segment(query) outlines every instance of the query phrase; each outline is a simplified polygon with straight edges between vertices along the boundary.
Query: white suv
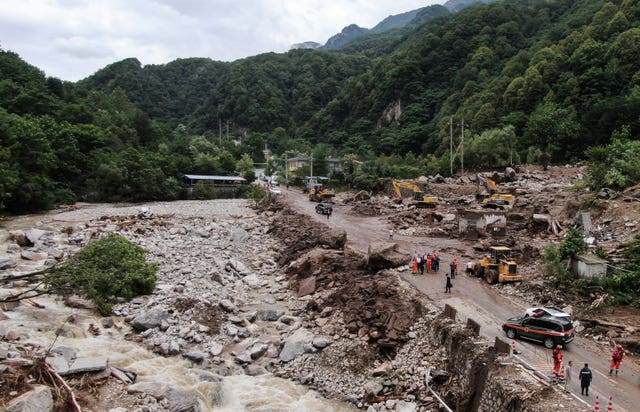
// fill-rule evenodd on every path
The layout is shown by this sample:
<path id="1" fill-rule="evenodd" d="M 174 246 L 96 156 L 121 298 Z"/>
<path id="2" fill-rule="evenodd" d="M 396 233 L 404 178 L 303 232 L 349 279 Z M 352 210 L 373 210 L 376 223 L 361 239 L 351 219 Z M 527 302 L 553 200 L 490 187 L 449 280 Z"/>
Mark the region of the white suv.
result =
<path id="1" fill-rule="evenodd" d="M 525 313 L 525 317 L 531 317 L 552 316 L 558 318 L 562 318 L 571 321 L 571 315 L 568 313 L 556 307 L 549 306 L 547 307 L 533 307 L 526 309 Z"/>

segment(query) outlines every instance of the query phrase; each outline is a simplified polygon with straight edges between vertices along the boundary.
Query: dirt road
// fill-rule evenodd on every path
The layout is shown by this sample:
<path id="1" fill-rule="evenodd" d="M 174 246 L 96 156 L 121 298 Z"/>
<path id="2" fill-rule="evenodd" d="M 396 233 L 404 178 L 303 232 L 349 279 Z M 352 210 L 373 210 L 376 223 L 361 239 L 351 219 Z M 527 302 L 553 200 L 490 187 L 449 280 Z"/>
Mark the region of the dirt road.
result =
<path id="1" fill-rule="evenodd" d="M 458 311 L 458 317 L 465 321 L 469 316 L 481 324 L 481 335 L 494 339 L 498 337 L 507 340 L 500 326 L 506 319 L 523 313 L 528 304 L 515 297 L 500 292 L 501 286 L 491 286 L 480 280 L 460 274 L 453 281 L 453 294 L 444 294 L 445 269 L 454 256 L 458 257 L 463 268 L 469 258 L 474 256 L 471 243 L 454 239 L 412 237 L 395 234 L 393 239 L 409 257 L 412 251 L 429 252 L 437 250 L 442 260 L 440 274 L 413 275 L 409 270 L 402 273 L 402 278 L 425 295 L 438 306 L 451 305 Z M 594 405 L 597 395 L 600 400 L 600 409 L 605 410 L 610 397 L 615 411 L 634 411 L 640 403 L 640 368 L 635 360 L 630 357 L 624 362 L 621 375 L 613 378 L 608 375 L 610 355 L 610 349 L 579 335 L 565 350 L 565 361 L 574 360 L 573 382 L 570 386 L 570 395 L 590 406 Z M 318 221 L 332 227 L 346 230 L 348 234 L 347 246 L 366 253 L 369 244 L 378 241 L 388 241 L 389 227 L 385 216 L 366 217 L 353 214 L 350 206 L 336 204 L 329 218 L 315 213 L 315 204 L 297 189 L 283 192 L 282 198 L 297 211 L 311 216 Z M 515 344 L 518 359 L 545 375 L 550 373 L 552 364 L 551 351 L 538 344 L 517 340 Z M 589 397 L 581 396 L 577 373 L 585 363 L 589 363 L 594 375 Z"/>

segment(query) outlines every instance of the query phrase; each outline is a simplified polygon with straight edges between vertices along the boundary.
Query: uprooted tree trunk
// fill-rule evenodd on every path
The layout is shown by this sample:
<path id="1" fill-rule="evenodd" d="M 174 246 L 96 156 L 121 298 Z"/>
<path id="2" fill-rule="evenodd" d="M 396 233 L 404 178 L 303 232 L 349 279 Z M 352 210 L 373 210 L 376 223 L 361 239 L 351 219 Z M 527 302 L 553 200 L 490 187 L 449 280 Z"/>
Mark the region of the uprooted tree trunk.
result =
<path id="1" fill-rule="evenodd" d="M 2 283 L 6 283 L 17 280 L 23 280 L 27 279 L 31 282 L 39 282 L 31 288 L 15 294 L 10 295 L 0 299 L 0 304 L 18 302 L 31 299 L 43 295 L 53 293 L 53 292 L 45 288 L 44 285 L 43 278 L 55 268 L 59 265 L 55 265 L 36 271 L 17 275 L 2 279 Z"/>

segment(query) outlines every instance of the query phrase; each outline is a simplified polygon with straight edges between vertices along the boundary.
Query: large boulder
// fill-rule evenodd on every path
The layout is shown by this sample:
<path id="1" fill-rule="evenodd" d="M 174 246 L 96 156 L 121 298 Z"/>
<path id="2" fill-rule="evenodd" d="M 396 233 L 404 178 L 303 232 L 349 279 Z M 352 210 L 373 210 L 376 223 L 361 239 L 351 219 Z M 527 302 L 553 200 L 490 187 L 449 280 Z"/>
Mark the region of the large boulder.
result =
<path id="1" fill-rule="evenodd" d="M 288 362 L 305 353 L 305 346 L 310 345 L 313 341 L 314 335 L 306 329 L 300 328 L 295 331 L 292 335 L 287 338 L 279 355 L 281 361 Z"/>
<path id="2" fill-rule="evenodd" d="M 298 287 L 298 297 L 301 297 L 315 293 L 316 287 L 316 276 L 311 276 L 301 280 Z"/>
<path id="3" fill-rule="evenodd" d="M 285 311 L 280 308 L 276 307 L 269 308 L 265 308 L 258 310 L 256 314 L 256 318 L 261 321 L 270 321 L 274 322 L 284 315 Z"/>
<path id="4" fill-rule="evenodd" d="M 6 405 L 6 412 L 49 412 L 53 410 L 53 398 L 51 390 L 48 386 L 40 385 L 35 385 L 31 391 L 27 392 L 12 400 Z"/>
<path id="5" fill-rule="evenodd" d="M 346 243 L 347 239 L 347 231 L 340 229 L 334 229 L 322 233 L 319 240 L 319 245 L 325 246 L 331 249 L 343 249 Z"/>
<path id="6" fill-rule="evenodd" d="M 0 270 L 3 270 L 16 267 L 17 265 L 16 261 L 12 259 L 8 258 L 10 259 L 0 259 Z"/>
<path id="7" fill-rule="evenodd" d="M 25 232 L 25 235 L 31 244 L 35 244 L 46 232 L 44 230 L 38 229 L 30 229 Z"/>
<path id="8" fill-rule="evenodd" d="M 408 264 L 409 258 L 404 254 L 398 251 L 398 243 L 378 242 L 369 245 L 366 263 L 367 267 L 372 270 L 379 270 L 397 267 Z"/>
<path id="9" fill-rule="evenodd" d="M 33 246 L 33 243 L 30 242 L 26 235 L 24 231 L 20 230 L 15 230 L 9 232 L 10 239 L 18 244 L 18 245 L 22 247 Z"/>
<path id="10" fill-rule="evenodd" d="M 132 327 L 138 331 L 142 331 L 156 327 L 159 327 L 164 320 L 168 319 L 170 315 L 169 312 L 159 307 L 156 307 L 142 314 L 137 316 L 133 319 L 131 323 Z"/>
<path id="11" fill-rule="evenodd" d="M 170 411 L 175 412 L 200 412 L 203 410 L 199 403 L 197 394 L 193 392 L 189 392 L 174 388 L 169 388 L 165 394 L 166 399 L 167 399 Z"/>
<path id="12" fill-rule="evenodd" d="M 321 272 L 325 262 L 334 262 L 344 258 L 344 252 L 336 250 L 328 250 L 320 248 L 315 248 L 306 253 L 294 261 L 290 263 L 287 272 L 291 274 L 295 274 L 302 277 L 306 277 L 309 275 L 317 274 Z"/>

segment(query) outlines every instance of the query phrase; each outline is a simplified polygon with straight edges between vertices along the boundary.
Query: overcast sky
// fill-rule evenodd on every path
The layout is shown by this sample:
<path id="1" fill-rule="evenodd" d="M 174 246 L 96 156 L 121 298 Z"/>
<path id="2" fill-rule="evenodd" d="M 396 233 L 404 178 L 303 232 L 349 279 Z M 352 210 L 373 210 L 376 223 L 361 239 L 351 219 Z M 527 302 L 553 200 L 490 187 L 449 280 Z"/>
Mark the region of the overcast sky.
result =
<path id="1" fill-rule="evenodd" d="M 167 63 L 177 58 L 194 57 L 208 57 L 215 60 L 230 61 L 266 52 L 286 52 L 292 44 L 310 41 L 322 43 L 351 23 L 370 29 L 387 16 L 401 13 L 432 4 L 442 4 L 446 0 L 0 0 L 0 48 L 18 53 L 24 60 L 44 71 L 46 75 L 74 82 L 86 77 L 108 64 L 130 57 L 136 57 L 143 65 Z"/>

